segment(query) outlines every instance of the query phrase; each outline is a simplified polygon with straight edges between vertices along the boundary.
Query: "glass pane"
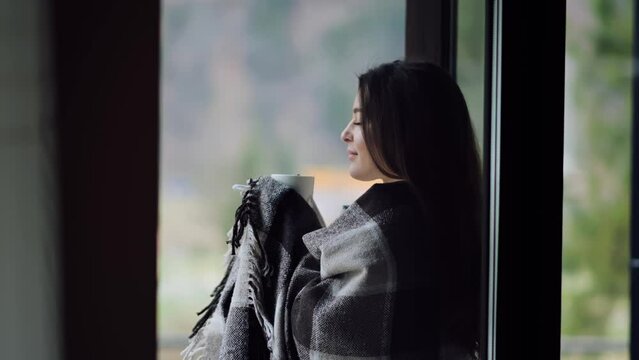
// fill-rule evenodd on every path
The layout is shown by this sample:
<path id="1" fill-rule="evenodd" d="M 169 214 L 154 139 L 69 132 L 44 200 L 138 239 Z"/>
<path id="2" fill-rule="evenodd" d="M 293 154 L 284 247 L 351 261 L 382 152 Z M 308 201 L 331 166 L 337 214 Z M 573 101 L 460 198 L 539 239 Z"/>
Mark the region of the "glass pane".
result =
<path id="1" fill-rule="evenodd" d="M 567 6 L 564 183 L 564 229 L 562 295 L 562 359 L 628 359 L 629 309 L 629 244 L 631 107 L 632 1 L 593 1 L 567 0 Z"/>
<path id="2" fill-rule="evenodd" d="M 234 212 L 240 201 L 240 194 L 230 188 L 233 184 L 245 182 L 248 178 L 276 173 L 296 173 L 315 176 L 314 198 L 327 224 L 336 219 L 344 205 L 353 201 L 371 185 L 349 179 L 346 148 L 340 139 L 340 132 L 349 120 L 357 83 L 356 75 L 370 66 L 404 57 L 405 2 L 401 1 L 373 0 L 327 1 L 303 0 L 277 1 L 249 0 L 164 0 L 162 15 L 162 110 L 161 192 L 158 317 L 159 335 L 159 360 L 177 359 L 197 318 L 195 313 L 209 303 L 209 295 L 223 275 L 223 255 L 227 248 L 226 231 L 232 226 Z"/>
<path id="3" fill-rule="evenodd" d="M 458 5 L 457 36 L 457 81 L 465 97 L 479 147 L 480 156 L 483 150 L 484 92 L 484 51 L 485 43 L 484 39 L 485 29 L 485 1 L 460 1 Z"/>

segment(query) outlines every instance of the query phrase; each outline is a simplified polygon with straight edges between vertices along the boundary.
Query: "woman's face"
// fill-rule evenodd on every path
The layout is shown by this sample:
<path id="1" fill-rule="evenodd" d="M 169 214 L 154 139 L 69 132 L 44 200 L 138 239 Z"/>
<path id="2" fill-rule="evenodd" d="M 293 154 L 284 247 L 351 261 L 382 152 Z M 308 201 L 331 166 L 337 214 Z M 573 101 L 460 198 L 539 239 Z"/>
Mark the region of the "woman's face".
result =
<path id="1" fill-rule="evenodd" d="M 358 93 L 355 97 L 353 105 L 351 120 L 341 134 L 341 138 L 347 145 L 347 154 L 350 162 L 349 167 L 349 172 L 351 177 L 357 180 L 365 181 L 369 181 L 377 179 L 381 179 L 385 182 L 394 181 L 381 173 L 373 161 L 363 137 L 360 99 Z"/>

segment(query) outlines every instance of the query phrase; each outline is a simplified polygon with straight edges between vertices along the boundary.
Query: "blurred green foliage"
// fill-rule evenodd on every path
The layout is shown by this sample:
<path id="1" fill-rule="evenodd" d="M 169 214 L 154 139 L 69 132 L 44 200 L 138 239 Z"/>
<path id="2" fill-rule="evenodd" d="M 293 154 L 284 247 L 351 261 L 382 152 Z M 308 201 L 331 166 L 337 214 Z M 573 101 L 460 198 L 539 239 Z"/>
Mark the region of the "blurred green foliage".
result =
<path id="1" fill-rule="evenodd" d="M 574 63 L 574 82 L 568 86 L 573 90 L 567 94 L 567 101 L 575 104 L 575 135 L 574 149 L 568 149 L 573 156 L 576 172 L 574 176 L 565 177 L 564 192 L 564 262 L 562 324 L 562 334 L 627 337 L 628 325 L 629 258 L 630 160 L 632 25 L 632 1 L 593 0 L 588 2 L 574 1 L 575 6 L 568 9 L 584 10 L 579 17 L 568 15 L 566 49 L 567 55 Z"/>

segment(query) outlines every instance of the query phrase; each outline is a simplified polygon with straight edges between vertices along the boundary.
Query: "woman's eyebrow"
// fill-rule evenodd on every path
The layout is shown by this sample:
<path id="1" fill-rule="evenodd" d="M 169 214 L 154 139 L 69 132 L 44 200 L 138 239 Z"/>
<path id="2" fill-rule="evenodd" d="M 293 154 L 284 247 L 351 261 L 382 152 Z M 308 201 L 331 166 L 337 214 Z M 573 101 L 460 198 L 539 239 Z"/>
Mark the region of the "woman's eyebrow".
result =
<path id="1" fill-rule="evenodd" d="M 353 110 L 353 114 L 360 112 L 361 112 L 361 109 L 359 108 L 354 108 Z"/>

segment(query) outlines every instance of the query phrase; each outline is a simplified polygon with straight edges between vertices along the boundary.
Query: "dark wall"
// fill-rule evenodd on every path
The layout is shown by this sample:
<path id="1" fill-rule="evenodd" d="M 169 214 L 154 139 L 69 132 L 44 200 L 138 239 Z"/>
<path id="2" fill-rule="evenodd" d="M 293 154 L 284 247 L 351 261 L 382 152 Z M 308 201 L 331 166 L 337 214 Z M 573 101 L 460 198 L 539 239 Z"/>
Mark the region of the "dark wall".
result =
<path id="1" fill-rule="evenodd" d="M 56 121 L 58 131 L 61 208 L 61 247 L 63 260 L 64 340 L 66 359 L 153 359 L 156 352 L 156 246 L 158 197 L 159 89 L 159 2 L 155 0 L 89 2 L 77 0 L 64 0 L 53 3 L 52 10 Z"/>

